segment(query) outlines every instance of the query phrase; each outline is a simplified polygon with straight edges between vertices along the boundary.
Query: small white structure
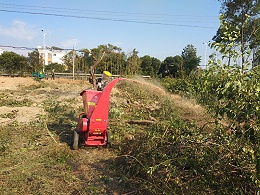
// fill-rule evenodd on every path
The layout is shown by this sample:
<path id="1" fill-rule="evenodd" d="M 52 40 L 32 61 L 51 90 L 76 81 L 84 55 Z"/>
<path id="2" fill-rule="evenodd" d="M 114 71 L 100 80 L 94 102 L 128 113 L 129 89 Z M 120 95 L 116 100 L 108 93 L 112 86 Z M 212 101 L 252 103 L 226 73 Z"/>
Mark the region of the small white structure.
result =
<path id="1" fill-rule="evenodd" d="M 37 48 L 39 52 L 40 56 L 44 61 L 44 65 L 48 65 L 52 63 L 57 63 L 62 64 L 64 63 L 62 59 L 66 54 L 67 53 L 63 50 L 59 48 L 55 47 L 47 48 L 48 47 L 43 48 L 40 46 L 37 47 Z"/>

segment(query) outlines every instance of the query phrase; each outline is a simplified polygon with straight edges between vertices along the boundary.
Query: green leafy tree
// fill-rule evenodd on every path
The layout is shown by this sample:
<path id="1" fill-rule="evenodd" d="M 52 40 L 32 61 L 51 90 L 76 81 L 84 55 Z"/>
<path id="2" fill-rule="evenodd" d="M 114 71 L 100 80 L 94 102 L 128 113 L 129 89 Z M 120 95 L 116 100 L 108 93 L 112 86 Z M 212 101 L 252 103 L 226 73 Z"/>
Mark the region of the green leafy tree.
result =
<path id="1" fill-rule="evenodd" d="M 29 72 L 28 69 L 28 61 L 27 57 L 23 56 L 20 56 L 19 59 L 19 63 L 18 67 L 19 65 L 18 73 L 20 76 L 24 76 L 24 73 Z"/>
<path id="2" fill-rule="evenodd" d="M 141 69 L 141 60 L 138 56 L 138 51 L 135 49 L 133 49 L 133 50 L 130 54 L 127 60 L 126 65 L 126 74 L 134 75 L 135 74 L 139 74 Z"/>
<path id="3" fill-rule="evenodd" d="M 162 63 L 160 68 L 159 73 L 162 74 L 162 77 L 169 76 L 176 78 L 181 74 L 183 63 L 183 58 L 181 56 L 177 55 L 173 57 L 172 56 L 168 57 L 166 57 L 164 61 Z"/>
<path id="4" fill-rule="evenodd" d="M 65 68 L 66 72 L 73 72 L 73 61 L 74 63 L 74 71 L 77 73 L 81 72 L 83 73 L 87 73 L 90 65 L 93 59 L 92 60 L 91 54 L 89 50 L 85 48 L 78 51 L 74 50 L 73 50 L 69 52 L 64 56 L 63 57 L 63 61 L 65 65 Z"/>
<path id="5" fill-rule="evenodd" d="M 252 49 L 252 57 L 253 55 L 252 63 L 252 67 L 258 66 L 259 64 L 259 36 L 256 35 L 259 33 L 259 21 L 258 19 L 254 19 L 252 22 L 252 28 L 254 29 L 252 34 L 253 36 L 251 37 L 251 41 L 249 45 L 250 49 Z M 246 28 L 246 32 L 251 30 L 250 28 Z M 250 35 L 251 34 L 247 33 L 248 34 Z"/>
<path id="6" fill-rule="evenodd" d="M 122 74 L 125 64 L 126 58 L 124 53 L 120 47 L 115 46 L 111 44 L 106 44 L 108 45 L 99 45 L 98 47 L 90 49 L 85 48 L 78 51 L 75 51 L 74 56 L 74 61 L 75 71 L 87 73 L 89 73 L 90 67 L 96 64 L 95 69 L 95 73 L 101 73 L 105 70 L 109 71 L 113 74 Z M 73 71 L 72 70 L 73 55 L 73 51 L 72 51 L 67 54 L 67 55 L 63 57 L 63 59 L 69 72 Z"/>
<path id="7" fill-rule="evenodd" d="M 153 77 L 155 77 L 157 74 L 159 70 L 160 66 L 161 63 L 159 59 L 152 57 L 148 56 L 150 55 L 146 55 L 141 58 L 142 61 L 141 66 L 142 74 L 145 75 L 149 75 Z"/>
<path id="8" fill-rule="evenodd" d="M 239 39 L 240 34 L 239 29 L 234 27 L 228 22 L 224 18 L 222 14 L 219 19 L 220 19 L 221 25 L 219 29 L 221 37 L 216 37 L 215 41 L 214 42 L 210 44 L 211 48 L 214 48 L 222 54 L 223 54 L 222 59 L 224 58 L 228 58 L 228 65 L 232 64 L 231 63 L 231 59 L 233 59 L 235 63 L 237 58 L 238 58 L 239 53 L 236 49 L 238 46 L 237 39 Z"/>
<path id="9" fill-rule="evenodd" d="M 79 50 L 79 70 L 84 73 L 88 73 L 89 68 L 91 63 L 91 57 L 90 50 L 86 48 Z"/>
<path id="10" fill-rule="evenodd" d="M 222 54 L 222 58 L 228 58 L 229 60 L 228 65 L 230 65 L 230 61 L 231 57 L 233 60 L 233 64 L 238 66 L 239 64 L 239 59 L 242 59 L 241 66 L 241 72 L 243 73 L 248 65 L 249 65 L 249 61 L 248 60 L 251 55 L 251 53 L 252 49 L 250 49 L 250 45 L 243 43 L 242 47 L 239 41 L 241 37 L 241 30 L 239 27 L 233 28 L 233 27 L 222 14 L 220 17 L 220 22 L 221 24 L 220 29 L 223 33 L 221 37 L 221 41 L 217 40 L 209 45 L 213 48 L 214 48 Z M 251 17 L 247 15 L 247 20 Z M 241 47 L 241 50 L 237 49 Z"/>
<path id="11" fill-rule="evenodd" d="M 183 50 L 181 56 L 183 59 L 183 70 L 187 73 L 185 74 L 189 74 L 192 70 L 196 70 L 200 63 L 201 59 L 202 58 L 197 56 L 197 51 L 195 47 L 193 45 L 189 44 Z"/>
<path id="12" fill-rule="evenodd" d="M 53 63 L 49 64 L 49 65 L 45 67 L 45 72 L 51 73 L 52 70 L 55 69 L 55 72 L 64 72 L 65 70 L 65 66 L 58 63 Z"/>
<path id="13" fill-rule="evenodd" d="M 73 61 L 72 63 L 73 54 L 71 50 L 70 52 L 63 56 L 62 59 L 65 65 L 66 69 L 66 71 L 71 72 L 72 72 L 72 65 Z"/>
<path id="14" fill-rule="evenodd" d="M 218 43 L 224 43 L 229 44 L 227 40 L 222 38 L 225 37 L 224 31 L 226 32 L 223 28 L 223 23 L 224 21 L 228 23 L 228 27 L 230 31 L 239 31 L 239 33 L 235 33 L 240 36 L 238 36 L 235 41 L 234 41 L 237 45 L 236 49 L 240 51 L 241 65 L 242 72 L 243 72 L 247 56 L 246 53 L 246 48 L 249 46 L 253 55 L 253 61 L 252 65 L 254 66 L 258 65 L 259 53 L 258 54 L 259 46 L 259 34 L 258 36 L 259 28 L 259 0 L 246 0 L 242 1 L 226 0 L 219 0 L 222 4 L 220 13 L 222 18 L 221 17 L 222 22 L 216 34 L 213 38 L 214 41 Z M 229 57 L 232 58 L 232 56 Z"/>
<path id="15" fill-rule="evenodd" d="M 101 61 L 99 66 L 102 67 L 102 70 L 107 70 L 111 72 L 113 74 L 119 74 L 120 70 L 122 67 L 122 59 L 123 59 L 121 55 L 123 55 L 122 50 L 120 47 L 115 46 L 111 44 L 106 44 L 108 45 L 103 45 L 103 50 L 105 51 L 105 55 L 103 60 Z"/>
<path id="16" fill-rule="evenodd" d="M 42 58 L 41 58 L 38 50 L 37 49 L 32 52 L 29 52 L 28 55 L 28 64 L 31 70 L 31 72 L 35 72 L 39 71 L 43 69 L 43 63 L 44 63 Z"/>
<path id="17" fill-rule="evenodd" d="M 118 53 L 115 53 L 116 57 L 115 58 L 115 71 L 112 72 L 115 73 L 118 75 L 122 75 L 125 71 L 126 58 L 126 54 L 123 52 L 121 52 L 121 48 Z"/>
<path id="18" fill-rule="evenodd" d="M 0 56 L 0 69 L 2 69 L 7 73 L 11 75 L 18 73 L 21 75 L 23 75 L 24 71 L 26 70 L 27 64 L 27 58 L 23 56 L 21 56 L 13 52 L 5 52 L 1 55 Z"/>
<path id="19" fill-rule="evenodd" d="M 105 45 L 100 45 L 96 48 L 92 48 L 91 51 L 90 66 L 92 66 L 97 63 L 98 63 L 95 69 L 95 73 L 102 73 L 103 70 L 107 70 L 106 64 L 104 62 L 105 53 L 108 53 L 108 47 Z"/>

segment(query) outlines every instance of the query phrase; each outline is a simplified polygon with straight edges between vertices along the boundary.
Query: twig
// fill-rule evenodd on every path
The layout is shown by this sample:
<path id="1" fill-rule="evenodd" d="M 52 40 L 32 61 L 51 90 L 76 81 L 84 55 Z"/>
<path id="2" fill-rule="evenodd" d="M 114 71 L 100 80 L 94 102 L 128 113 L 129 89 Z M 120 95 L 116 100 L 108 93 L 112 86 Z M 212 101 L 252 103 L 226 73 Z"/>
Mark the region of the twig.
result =
<path id="1" fill-rule="evenodd" d="M 49 130 L 47 126 L 46 122 L 44 122 L 45 130 L 46 128 L 47 132 L 52 139 L 53 139 L 55 143 L 58 143 L 55 139 L 52 134 Z"/>

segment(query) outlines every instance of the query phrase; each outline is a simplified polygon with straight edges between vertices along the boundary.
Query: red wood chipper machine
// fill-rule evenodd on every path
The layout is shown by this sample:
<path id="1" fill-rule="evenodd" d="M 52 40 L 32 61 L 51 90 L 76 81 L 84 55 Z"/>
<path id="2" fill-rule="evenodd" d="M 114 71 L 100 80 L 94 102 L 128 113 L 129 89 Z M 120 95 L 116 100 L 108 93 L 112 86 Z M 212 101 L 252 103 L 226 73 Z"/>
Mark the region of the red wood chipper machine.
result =
<path id="1" fill-rule="evenodd" d="M 86 146 L 104 146 L 109 147 L 110 143 L 110 139 L 108 129 L 107 130 L 108 124 L 108 113 L 109 109 L 110 93 L 112 89 L 118 81 L 123 80 L 123 78 L 118 78 L 113 80 L 105 87 L 103 91 L 89 90 L 83 90 L 80 94 L 83 100 L 84 110 L 78 117 L 78 123 L 73 133 L 73 140 L 72 149 L 78 149 L 79 145 L 81 141 Z"/>

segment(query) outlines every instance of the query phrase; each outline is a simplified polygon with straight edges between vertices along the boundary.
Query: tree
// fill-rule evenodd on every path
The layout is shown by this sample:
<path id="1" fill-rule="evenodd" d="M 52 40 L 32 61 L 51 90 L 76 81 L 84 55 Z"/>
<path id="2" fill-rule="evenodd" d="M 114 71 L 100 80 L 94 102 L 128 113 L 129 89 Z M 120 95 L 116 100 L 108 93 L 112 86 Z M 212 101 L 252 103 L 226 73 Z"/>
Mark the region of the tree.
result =
<path id="1" fill-rule="evenodd" d="M 22 76 L 26 68 L 27 64 L 27 58 L 23 56 L 21 56 L 13 52 L 5 52 L 1 55 L 0 56 L 0 69 L 2 69 L 7 73 L 11 75 L 17 73 L 21 74 Z"/>
<path id="2" fill-rule="evenodd" d="M 222 16 L 222 21 L 226 21 L 229 25 L 229 30 L 234 29 L 232 30 L 239 29 L 239 37 L 234 41 L 239 46 L 235 49 L 239 48 L 241 55 L 241 72 L 245 71 L 244 70 L 247 56 L 246 51 L 248 46 L 251 50 L 253 55 L 253 66 L 258 64 L 259 54 L 258 52 L 259 48 L 259 34 L 258 36 L 259 28 L 259 22 L 258 24 L 259 16 L 259 0 L 241 0 L 237 1 L 231 0 L 219 0 L 222 4 L 220 12 Z M 216 34 L 213 38 L 214 41 L 218 43 L 223 43 L 227 42 L 223 37 L 225 30 L 220 26 Z"/>
<path id="3" fill-rule="evenodd" d="M 198 67 L 201 60 L 201 56 L 197 57 L 197 53 L 196 48 L 192 45 L 190 44 L 188 45 L 183 49 L 181 57 L 183 58 L 183 68 L 186 73 L 187 74 L 188 74 L 193 70 L 197 69 L 197 67 Z"/>
<path id="4" fill-rule="evenodd" d="M 68 52 L 66 55 L 65 54 L 62 58 L 62 59 L 66 67 L 66 71 L 71 72 L 72 72 L 73 66 L 73 51 Z"/>
<path id="5" fill-rule="evenodd" d="M 79 54 L 80 59 L 79 66 L 80 71 L 84 73 L 88 73 L 89 68 L 91 63 L 91 57 L 90 50 L 86 48 L 79 50 L 80 56 Z"/>
<path id="6" fill-rule="evenodd" d="M 258 66 L 259 64 L 259 36 L 255 36 L 258 34 L 259 30 L 259 23 L 258 19 L 254 19 L 256 20 L 252 21 L 252 26 L 254 30 L 253 29 L 254 34 L 251 38 L 251 42 L 249 46 L 252 50 L 253 59 L 252 60 L 252 67 Z M 250 30 L 250 28 L 245 29 L 248 30 Z"/>
<path id="7" fill-rule="evenodd" d="M 162 74 L 162 77 L 169 76 L 176 78 L 180 75 L 180 73 L 182 70 L 183 62 L 183 58 L 181 56 L 177 55 L 173 57 L 172 56 L 168 57 L 167 56 L 163 62 L 162 63 L 159 72 L 159 74 Z"/>
<path id="8" fill-rule="evenodd" d="M 156 76 L 158 71 L 159 71 L 160 65 L 161 63 L 159 59 L 152 57 L 148 56 L 150 55 L 146 55 L 141 58 L 142 61 L 141 66 L 141 70 L 143 75 L 149 75 L 153 77 L 155 77 Z"/>
<path id="9" fill-rule="evenodd" d="M 216 35 L 214 36 L 212 40 L 216 43 L 221 43 L 226 47 L 224 48 L 229 48 L 226 50 L 227 54 L 227 55 L 224 56 L 227 58 L 228 58 L 228 65 L 232 64 L 231 63 L 231 58 L 235 57 L 233 56 L 235 55 L 231 52 L 235 50 L 235 45 L 230 43 L 232 42 L 230 41 L 233 41 L 225 38 L 223 37 L 227 35 L 225 31 L 225 27 L 224 29 L 222 25 L 218 30 Z M 235 29 L 232 25 L 228 24 L 227 24 L 228 26 L 226 30 L 228 30 L 232 32 L 236 30 Z M 221 50 L 219 51 L 223 53 L 223 50 Z M 211 48 L 214 45 L 210 45 Z"/>
<path id="10" fill-rule="evenodd" d="M 36 72 L 42 70 L 43 68 L 43 63 L 44 63 L 42 58 L 41 58 L 38 50 L 36 48 L 33 52 L 29 52 L 28 55 L 28 64 L 32 72 Z"/>
<path id="11" fill-rule="evenodd" d="M 126 74 L 128 74 L 132 75 L 140 73 L 141 65 L 141 60 L 138 56 L 138 51 L 135 49 L 133 49 L 133 50 L 130 54 L 127 60 L 126 65 Z"/>
<path id="12" fill-rule="evenodd" d="M 53 63 L 49 64 L 49 65 L 45 67 L 45 71 L 47 72 L 51 72 L 54 68 L 55 70 L 55 72 L 64 72 L 65 70 L 65 66 L 57 63 Z"/>
<path id="13" fill-rule="evenodd" d="M 102 70 L 107 70 L 111 72 L 113 74 L 119 74 L 121 68 L 122 62 L 122 57 L 123 53 L 121 51 L 123 50 L 119 47 L 115 46 L 111 44 L 106 44 L 108 45 L 102 45 L 105 52 L 104 60 L 102 60 L 99 66 L 102 67 Z"/>

